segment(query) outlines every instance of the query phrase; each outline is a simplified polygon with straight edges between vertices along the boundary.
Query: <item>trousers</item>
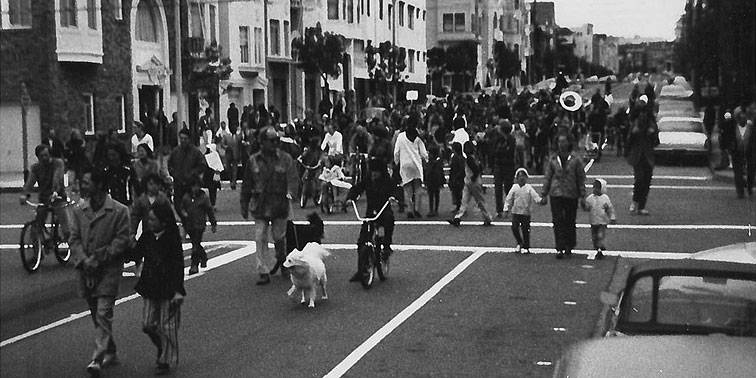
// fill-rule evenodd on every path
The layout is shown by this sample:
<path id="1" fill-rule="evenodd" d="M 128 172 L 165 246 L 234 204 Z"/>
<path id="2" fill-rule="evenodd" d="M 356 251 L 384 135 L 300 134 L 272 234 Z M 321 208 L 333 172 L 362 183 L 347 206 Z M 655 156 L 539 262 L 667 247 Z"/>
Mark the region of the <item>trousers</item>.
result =
<path id="1" fill-rule="evenodd" d="M 257 251 L 255 254 L 256 270 L 261 274 L 270 272 L 272 262 L 278 259 L 284 259 L 286 256 L 286 238 L 285 240 L 287 218 L 277 218 L 272 220 L 260 219 L 255 219 L 255 238 Z M 269 241 L 268 233 L 271 233 L 275 248 L 275 256 L 272 255 L 268 245 Z"/>
<path id="2" fill-rule="evenodd" d="M 571 251 L 576 245 L 576 219 L 578 203 L 577 198 L 559 197 L 550 196 L 550 200 L 552 215 L 553 227 L 555 239 L 555 248 L 559 251 Z"/>
<path id="3" fill-rule="evenodd" d="M 92 360 L 102 362 L 105 354 L 116 354 L 116 346 L 114 341 L 112 329 L 113 315 L 113 311 L 115 304 L 115 297 L 109 296 L 101 296 L 99 297 L 88 297 L 87 300 L 90 312 L 96 330 L 95 337 L 95 349 L 92 355 Z"/>

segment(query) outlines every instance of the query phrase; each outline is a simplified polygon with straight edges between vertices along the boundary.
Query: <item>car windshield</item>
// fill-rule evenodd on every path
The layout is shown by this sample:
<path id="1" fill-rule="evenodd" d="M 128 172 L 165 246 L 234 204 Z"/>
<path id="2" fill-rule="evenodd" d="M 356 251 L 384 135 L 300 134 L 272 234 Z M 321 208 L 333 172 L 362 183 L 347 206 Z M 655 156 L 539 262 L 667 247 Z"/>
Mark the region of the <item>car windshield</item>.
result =
<path id="1" fill-rule="evenodd" d="M 658 127 L 660 132 L 687 132 L 704 133 L 702 122 L 698 121 L 699 120 L 688 119 L 688 117 L 671 117 L 669 118 L 662 118 L 658 123 Z"/>
<path id="2" fill-rule="evenodd" d="M 663 276 L 658 280 L 656 316 L 654 317 L 652 304 L 653 300 L 650 277 L 645 277 L 637 281 L 628 301 L 629 306 L 626 319 L 631 322 L 648 322 L 654 319 L 661 331 L 664 326 L 673 326 L 669 329 L 696 327 L 709 330 L 712 334 L 719 332 L 733 335 L 756 336 L 756 281 L 744 279 L 697 276 Z"/>

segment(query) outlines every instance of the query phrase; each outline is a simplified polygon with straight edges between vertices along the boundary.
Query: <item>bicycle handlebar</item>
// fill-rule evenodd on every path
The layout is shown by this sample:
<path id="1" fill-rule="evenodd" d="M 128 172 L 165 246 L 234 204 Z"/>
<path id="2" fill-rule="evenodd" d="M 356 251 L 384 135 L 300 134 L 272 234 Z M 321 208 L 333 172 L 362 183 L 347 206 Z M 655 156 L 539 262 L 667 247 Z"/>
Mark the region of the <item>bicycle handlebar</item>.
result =
<path id="1" fill-rule="evenodd" d="M 357 204 L 354 200 L 350 200 L 351 204 L 352 203 L 356 218 L 361 221 L 364 222 L 373 222 L 377 220 L 382 214 L 391 202 L 397 202 L 396 198 L 394 197 L 390 197 L 385 203 L 378 213 L 377 214 L 377 215 L 371 218 L 365 218 L 361 217 L 357 208 Z"/>

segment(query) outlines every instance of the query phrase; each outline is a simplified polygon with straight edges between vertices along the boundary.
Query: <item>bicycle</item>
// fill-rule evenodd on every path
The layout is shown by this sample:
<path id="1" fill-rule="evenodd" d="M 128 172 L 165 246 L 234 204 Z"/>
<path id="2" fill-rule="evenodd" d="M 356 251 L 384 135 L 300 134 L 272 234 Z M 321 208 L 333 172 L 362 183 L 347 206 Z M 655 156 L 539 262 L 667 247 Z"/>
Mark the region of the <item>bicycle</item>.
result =
<path id="1" fill-rule="evenodd" d="M 381 216 L 391 202 L 397 202 L 394 197 L 390 197 L 376 215 L 371 218 L 365 218 L 361 217 L 355 201 L 350 201 L 353 206 L 356 218 L 366 225 L 369 236 L 368 240 L 358 248 L 358 257 L 360 268 L 362 275 L 361 284 L 366 289 L 371 288 L 376 274 L 381 281 L 386 281 L 390 269 L 389 256 L 381 244 L 379 239 L 383 237 L 382 232 L 383 228 L 375 226 L 375 223 Z"/>
<path id="2" fill-rule="evenodd" d="M 354 185 L 366 179 L 366 175 L 368 174 L 369 170 L 368 165 L 368 161 L 369 155 L 366 153 L 350 153 L 348 159 L 350 167 L 351 183 Z"/>
<path id="3" fill-rule="evenodd" d="M 52 250 L 57 260 L 61 265 L 65 265 L 70 259 L 71 255 L 71 251 L 68 245 L 62 246 L 64 239 L 62 233 L 60 222 L 54 209 L 56 205 L 51 200 L 51 204 L 35 203 L 26 200 L 25 204 L 34 208 L 36 212 L 44 211 L 51 214 L 51 224 L 46 224 L 47 214 L 41 221 L 36 218 L 36 213 L 34 219 L 25 223 L 22 229 L 19 244 L 19 250 L 23 267 L 30 273 L 36 272 L 39 268 L 44 255 L 49 254 Z M 61 207 L 66 207 L 71 204 L 67 200 Z"/>
<path id="4" fill-rule="evenodd" d="M 317 172 L 321 167 L 321 163 L 319 162 L 314 166 L 310 166 L 304 163 L 300 157 L 298 161 L 304 168 L 304 172 L 301 177 L 302 186 L 300 200 L 300 208 L 305 208 L 307 203 L 308 199 L 312 199 L 315 206 L 319 206 L 322 199 L 322 193 L 320 193 Z"/>

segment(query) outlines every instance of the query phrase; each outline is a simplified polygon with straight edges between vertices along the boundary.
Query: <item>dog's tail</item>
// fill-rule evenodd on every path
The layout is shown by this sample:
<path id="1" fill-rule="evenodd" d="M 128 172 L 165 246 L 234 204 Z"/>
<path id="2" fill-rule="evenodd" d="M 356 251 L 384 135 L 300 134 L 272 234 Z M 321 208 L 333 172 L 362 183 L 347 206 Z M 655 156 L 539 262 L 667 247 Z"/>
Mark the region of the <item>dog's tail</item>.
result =
<path id="1" fill-rule="evenodd" d="M 324 235 L 324 224 L 322 220 L 316 212 L 314 212 L 307 216 L 308 222 L 309 220 L 310 225 L 314 227 L 317 233 L 318 239 L 322 239 Z"/>
<path id="2" fill-rule="evenodd" d="M 305 255 L 313 256 L 321 260 L 325 259 L 326 257 L 330 256 L 330 252 L 323 247 L 319 243 L 313 242 L 308 242 L 301 252 Z"/>

